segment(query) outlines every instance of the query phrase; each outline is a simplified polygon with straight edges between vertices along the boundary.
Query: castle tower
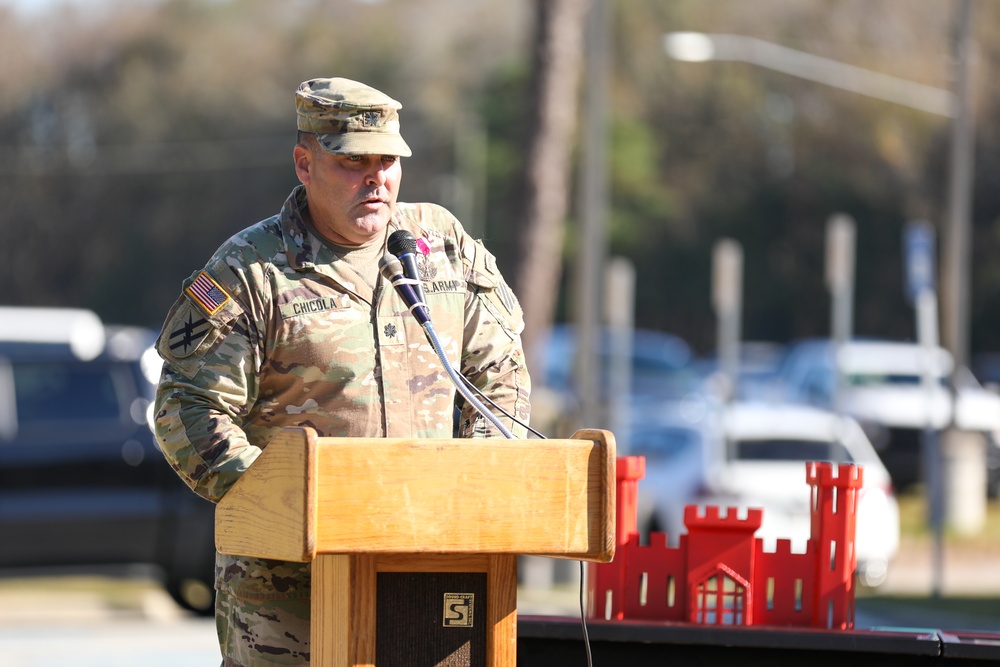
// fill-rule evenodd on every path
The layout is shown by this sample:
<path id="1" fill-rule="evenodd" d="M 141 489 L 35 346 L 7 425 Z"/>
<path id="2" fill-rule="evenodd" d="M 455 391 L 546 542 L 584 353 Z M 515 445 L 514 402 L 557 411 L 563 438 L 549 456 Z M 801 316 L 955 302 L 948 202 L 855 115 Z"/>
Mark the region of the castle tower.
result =
<path id="1" fill-rule="evenodd" d="M 857 564 L 855 541 L 858 493 L 863 481 L 863 471 L 858 465 L 809 462 L 806 466 L 807 480 L 811 488 L 811 539 L 815 547 L 815 561 L 813 627 L 845 629 L 853 628 L 855 612 L 854 606 L 855 592 L 854 574 Z"/>
<path id="2" fill-rule="evenodd" d="M 641 456 L 617 457 L 616 467 L 616 556 L 610 564 L 587 563 L 587 603 L 588 617 L 620 620 L 624 619 L 624 606 L 626 582 L 626 557 L 623 549 L 631 539 L 638 540 L 638 483 L 645 475 L 645 458 Z"/>

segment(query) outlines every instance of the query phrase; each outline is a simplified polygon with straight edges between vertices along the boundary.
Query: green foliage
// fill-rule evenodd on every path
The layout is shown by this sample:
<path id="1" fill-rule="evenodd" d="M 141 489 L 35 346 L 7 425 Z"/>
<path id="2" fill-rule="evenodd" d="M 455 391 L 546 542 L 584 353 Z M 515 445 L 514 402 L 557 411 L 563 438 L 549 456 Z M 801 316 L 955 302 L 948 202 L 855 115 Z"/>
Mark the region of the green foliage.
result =
<path id="1" fill-rule="evenodd" d="M 612 196 L 610 234 L 612 251 L 628 254 L 632 248 L 643 245 L 653 233 L 672 217 L 675 209 L 674 196 L 668 183 L 662 182 L 659 161 L 662 150 L 659 146 L 656 133 L 647 125 L 636 119 L 616 118 L 613 123 L 609 166 Z"/>
<path id="2" fill-rule="evenodd" d="M 299 80 L 340 74 L 377 85 L 404 103 L 403 130 L 416 155 L 405 161 L 402 198 L 455 205 L 443 184 L 461 174 L 463 135 L 456 131 L 463 114 L 474 115 L 486 134 L 485 191 L 476 190 L 485 238 L 507 271 L 518 257 L 531 104 L 531 1 L 464 3 L 459 0 L 365 3 L 165 0 L 159 3 L 127 3 L 95 19 L 76 9 L 31 20 L 0 9 L 0 55 L 19 66 L 0 70 L 0 278 L 7 287 L 0 302 L 93 307 L 107 319 L 158 326 L 182 279 L 201 266 L 223 238 L 275 212 L 296 182 L 289 158 L 294 135 L 291 94 Z M 903 297 L 901 235 L 906 221 L 922 217 L 945 229 L 949 140 L 947 120 L 739 62 L 680 63 L 667 59 L 660 40 L 667 30 L 699 30 L 751 35 L 844 62 L 939 87 L 947 87 L 951 3 L 792 1 L 632 0 L 616 4 L 608 169 L 612 202 L 608 232 L 610 249 L 637 264 L 637 324 L 679 333 L 701 352 L 714 348 L 715 324 L 709 301 L 712 244 L 725 236 L 744 245 L 744 337 L 782 341 L 829 331 L 829 298 L 823 283 L 825 224 L 832 213 L 847 212 L 858 222 L 855 330 L 865 335 L 912 339 L 914 315 Z M 979 2 L 975 28 L 979 49 L 971 311 L 973 351 L 1000 349 L 1000 275 L 995 262 L 1000 246 L 1000 90 L 988 83 L 1000 56 L 1000 8 Z M 574 234 L 567 234 L 563 293 L 574 266 Z M 569 315 L 561 298 L 559 319 Z"/>
<path id="3" fill-rule="evenodd" d="M 530 116 L 530 107 L 524 104 L 530 85 L 530 76 L 526 69 L 526 60 L 500 69 L 483 87 L 478 107 L 487 137 L 486 165 L 488 182 L 485 231 L 484 239 L 504 261 L 518 251 L 518 232 L 524 213 L 522 202 L 524 184 L 521 177 L 525 169 L 528 134 L 527 121 Z"/>

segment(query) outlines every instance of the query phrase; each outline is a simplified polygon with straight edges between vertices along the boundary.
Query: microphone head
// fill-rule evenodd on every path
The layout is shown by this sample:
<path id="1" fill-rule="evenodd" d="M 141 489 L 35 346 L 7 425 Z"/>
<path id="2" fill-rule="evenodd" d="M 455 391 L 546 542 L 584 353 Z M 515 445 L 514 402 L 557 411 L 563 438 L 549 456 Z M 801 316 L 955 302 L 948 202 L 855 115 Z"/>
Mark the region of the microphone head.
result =
<path id="1" fill-rule="evenodd" d="M 407 253 L 414 254 L 417 252 L 417 245 L 416 240 L 412 233 L 406 230 L 397 230 L 390 235 L 387 241 L 387 247 L 390 252 L 397 257 Z"/>
<path id="2" fill-rule="evenodd" d="M 403 273 L 402 266 L 399 260 L 394 256 L 386 254 L 380 260 L 378 265 L 380 273 L 392 283 L 398 277 L 402 277 Z"/>

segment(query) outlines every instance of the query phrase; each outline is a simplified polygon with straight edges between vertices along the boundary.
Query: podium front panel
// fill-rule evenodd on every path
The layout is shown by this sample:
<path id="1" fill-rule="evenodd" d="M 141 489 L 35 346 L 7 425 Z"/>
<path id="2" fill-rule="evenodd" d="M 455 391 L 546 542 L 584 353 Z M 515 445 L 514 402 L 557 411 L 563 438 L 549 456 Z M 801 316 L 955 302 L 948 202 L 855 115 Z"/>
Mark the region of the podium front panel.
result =
<path id="1" fill-rule="evenodd" d="M 438 667 L 478 667 L 486 664 L 487 650 L 487 574 L 483 572 L 381 572 L 377 574 L 376 595 L 376 657 L 378 667 L 412 667 L 419 665 Z"/>

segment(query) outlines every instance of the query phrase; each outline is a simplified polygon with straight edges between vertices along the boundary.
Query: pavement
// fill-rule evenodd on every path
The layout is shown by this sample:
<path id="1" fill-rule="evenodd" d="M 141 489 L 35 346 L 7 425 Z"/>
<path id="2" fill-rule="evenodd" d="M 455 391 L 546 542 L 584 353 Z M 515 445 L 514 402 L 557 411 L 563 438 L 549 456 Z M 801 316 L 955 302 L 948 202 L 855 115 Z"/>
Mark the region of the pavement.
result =
<path id="1" fill-rule="evenodd" d="M 29 586 L 0 586 L 0 665 L 15 667 L 122 667 L 175 667 L 179 665 L 219 665 L 219 651 L 213 619 L 194 617 L 180 610 L 154 581 L 128 581 L 132 594 L 127 604 L 122 604 L 122 597 L 103 595 L 100 582 L 92 582 L 96 587 L 73 585 L 62 591 L 47 585 L 33 589 Z M 918 605 L 896 607 L 889 611 L 866 609 L 863 599 L 858 601 L 856 624 L 857 629 L 933 628 L 1000 632 L 992 620 L 955 614 L 927 616 Z M 564 583 L 547 588 L 520 588 L 518 592 L 518 614 L 580 617 L 579 590 L 575 584 Z"/>
<path id="2" fill-rule="evenodd" d="M 927 596 L 933 594 L 935 578 L 940 577 L 940 594 L 944 597 L 962 597 L 967 596 L 1000 597 L 1000 568 L 996 567 L 1000 559 L 1000 553 L 997 549 L 945 546 L 942 555 L 939 572 L 934 563 L 933 549 L 926 540 L 916 541 L 904 539 L 897 555 L 890 566 L 886 581 L 874 592 L 879 595 Z"/>
<path id="3" fill-rule="evenodd" d="M 177 607 L 154 578 L 139 573 L 128 576 L 36 576 L 16 578 L 5 572 L 0 579 L 0 664 L 21 667 L 124 667 L 139 664 L 155 667 L 183 664 L 218 664 L 218 649 L 213 619 L 195 617 Z M 932 553 L 924 544 L 904 544 L 883 586 L 875 591 L 861 590 L 858 597 L 856 628 L 922 628 L 1000 632 L 997 616 L 979 617 L 958 613 L 930 612 L 918 604 L 894 604 L 889 608 L 867 604 L 874 597 L 929 596 L 933 589 Z M 576 617 L 580 616 L 579 567 L 574 561 L 555 561 L 558 583 L 545 585 L 545 559 L 525 563 L 521 576 L 527 580 L 518 589 L 518 614 Z M 942 597 L 977 596 L 1000 599 L 1000 553 L 949 549 L 943 554 Z"/>
<path id="4" fill-rule="evenodd" d="M 192 618 L 191 614 L 177 606 L 155 580 L 142 578 L 68 577 L 34 577 L 23 579 L 0 579 L 0 629 L 40 624 L 51 625 L 79 623 L 98 624 L 102 622 L 143 621 L 158 623 L 173 623 Z M 546 587 L 518 588 L 518 610 L 520 614 L 571 616 L 579 616 L 579 589 L 575 582 Z"/>
<path id="5" fill-rule="evenodd" d="M 190 618 L 190 614 L 179 608 L 148 573 L 141 571 L 117 577 L 99 576 L 36 576 L 17 578 L 7 573 L 0 580 L 0 628 L 37 622 L 120 619 L 151 620 L 161 622 Z M 576 616 L 580 613 L 579 590 L 579 571 L 577 562 L 524 557 L 519 564 L 522 582 L 518 590 L 518 609 L 520 614 Z M 943 552 L 939 593 L 944 597 L 1000 597 L 1000 554 L 995 551 L 947 548 Z M 908 542 L 904 540 L 898 555 L 891 565 L 885 582 L 878 589 L 861 591 L 859 599 L 865 596 L 931 596 L 934 592 L 935 570 L 932 551 L 925 542 Z"/>

